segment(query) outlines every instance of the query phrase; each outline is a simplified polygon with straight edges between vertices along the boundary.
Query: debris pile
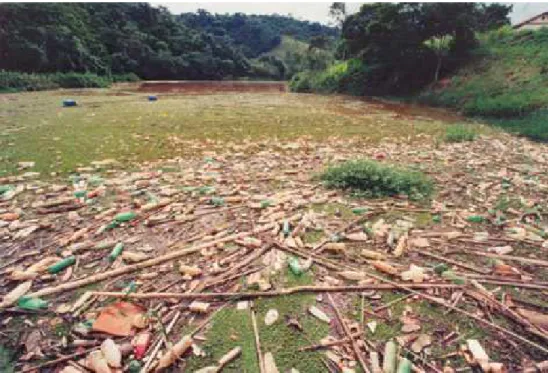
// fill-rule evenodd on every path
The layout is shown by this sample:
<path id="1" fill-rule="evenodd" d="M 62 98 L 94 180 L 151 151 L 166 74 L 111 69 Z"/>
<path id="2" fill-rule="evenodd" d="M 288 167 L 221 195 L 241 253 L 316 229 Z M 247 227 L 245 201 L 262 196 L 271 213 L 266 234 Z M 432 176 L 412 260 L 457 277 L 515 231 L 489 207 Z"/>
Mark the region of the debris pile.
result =
<path id="1" fill-rule="evenodd" d="M 108 372 L 157 372 L 206 358 L 203 342 L 217 337 L 207 333 L 215 317 L 222 310 L 230 307 L 249 314 L 255 340 L 228 349 L 202 365 L 198 372 L 243 371 L 245 346 L 254 345 L 259 372 L 301 371 L 281 357 L 285 341 L 278 341 L 278 352 L 261 348 L 264 328 L 285 328 L 305 337 L 308 332 L 302 318 L 330 328 L 327 336 L 291 352 L 304 361 L 317 351 L 327 372 L 458 372 L 468 367 L 485 372 L 543 371 L 548 361 L 548 223 L 547 147 L 507 136 L 483 138 L 469 144 L 431 145 L 385 144 L 369 148 L 356 147 L 350 140 L 335 140 L 326 145 L 305 138 L 289 144 L 271 141 L 230 144 L 199 159 L 173 159 L 144 164 L 139 171 L 122 171 L 113 160 L 100 161 L 68 179 L 43 180 L 23 174 L 0 179 L 0 274 L 0 345 L 14 349 L 24 347 L 14 363 L 17 371 Z M 314 176 L 328 164 L 355 158 L 377 159 L 381 162 L 413 165 L 434 178 L 437 190 L 433 201 L 412 202 L 401 196 L 383 199 L 355 199 L 340 191 L 324 189 Z M 270 306 L 259 318 L 255 303 L 268 299 L 292 297 L 312 293 L 316 300 L 290 315 Z M 286 287 L 286 278 L 312 278 L 312 283 Z M 21 171 L 33 166 L 30 161 L 21 163 Z"/>

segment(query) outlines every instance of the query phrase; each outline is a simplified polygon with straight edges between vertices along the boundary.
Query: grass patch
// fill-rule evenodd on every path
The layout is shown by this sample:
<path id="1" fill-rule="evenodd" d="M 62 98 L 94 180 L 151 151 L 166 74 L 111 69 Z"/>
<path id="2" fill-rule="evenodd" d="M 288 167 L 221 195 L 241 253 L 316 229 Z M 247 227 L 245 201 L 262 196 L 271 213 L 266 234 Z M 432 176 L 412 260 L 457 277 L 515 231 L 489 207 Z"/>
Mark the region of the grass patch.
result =
<path id="1" fill-rule="evenodd" d="M 255 347 L 254 336 L 249 310 L 238 310 L 234 307 L 227 307 L 219 312 L 213 319 L 211 323 L 211 327 L 207 334 L 207 339 L 201 346 L 204 351 L 207 355 L 206 357 L 190 357 L 184 371 L 192 372 L 204 367 L 217 364 L 217 360 L 233 348 L 239 346 L 242 348 L 242 355 L 224 368 L 224 372 L 243 372 L 252 373 L 258 371 L 258 364 Z"/>
<path id="2" fill-rule="evenodd" d="M 1 345 L 0 346 L 0 371 L 4 373 L 10 373 L 15 372 L 15 368 L 13 359 L 14 357 L 13 351 L 10 350 Z"/>
<path id="3" fill-rule="evenodd" d="M 317 342 L 329 334 L 329 326 L 317 320 L 307 312 L 307 308 L 316 302 L 314 294 L 297 294 L 289 296 L 266 299 L 258 299 L 255 304 L 262 353 L 271 352 L 274 356 L 278 368 L 282 373 L 294 367 L 302 373 L 323 371 L 324 367 L 320 359 L 322 353 L 296 352 L 300 348 Z M 242 356 L 226 367 L 223 371 L 230 372 L 258 372 L 258 367 L 253 330 L 249 310 L 238 311 L 233 306 L 221 311 L 215 316 L 207 333 L 207 339 L 201 346 L 208 356 L 203 358 L 193 357 L 189 358 L 185 371 L 193 371 L 209 365 L 214 365 L 219 358 L 231 349 L 237 346 L 242 347 Z M 290 287 L 314 284 L 312 273 L 306 273 L 301 276 L 296 276 L 288 271 L 277 279 L 277 286 L 285 288 Z M 278 309 L 279 319 L 272 326 L 266 326 L 263 319 L 270 308 Z M 297 317 L 305 332 L 299 332 L 286 325 L 285 316 Z"/>
<path id="4" fill-rule="evenodd" d="M 454 143 L 458 143 L 462 142 L 473 141 L 477 137 L 477 133 L 472 127 L 463 125 L 448 126 L 444 138 L 446 142 Z"/>
<path id="5" fill-rule="evenodd" d="M 17 172 L 17 161 L 36 161 L 36 166 L 28 171 L 41 172 L 43 177 L 54 171 L 62 174 L 73 172 L 79 167 L 88 166 L 91 161 L 113 158 L 120 162 L 121 167 L 130 168 L 144 161 L 156 160 L 162 157 L 195 156 L 206 150 L 226 149 L 230 142 L 270 140 L 291 141 L 306 135 L 315 141 L 323 141 L 334 135 L 359 141 L 365 144 L 375 144 L 386 138 L 416 142 L 424 141 L 424 135 L 439 136 L 443 134 L 447 123 L 455 120 L 430 120 L 433 111 L 419 109 L 403 124 L 391 108 L 382 108 L 360 100 L 312 95 L 257 93 L 193 95 L 159 94 L 159 100 L 153 103 L 147 102 L 147 94 L 116 87 L 110 89 L 76 90 L 8 94 L 0 96 L 0 177 Z M 62 108 L 62 100 L 68 98 L 76 99 L 78 107 Z"/>
<path id="6" fill-rule="evenodd" d="M 307 310 L 309 306 L 316 303 L 315 294 L 298 294 L 289 296 L 260 300 L 256 303 L 259 329 L 263 353 L 272 352 L 278 368 L 281 372 L 289 371 L 292 367 L 304 373 L 325 371 L 325 367 L 321 361 L 322 352 L 298 352 L 299 348 L 316 343 L 329 334 L 329 326 L 310 315 Z M 289 272 L 284 278 L 284 288 L 313 284 L 313 276 L 309 272 L 298 277 Z M 267 312 L 271 308 L 277 309 L 280 316 L 277 322 L 270 326 L 264 325 L 264 318 Z M 286 325 L 285 316 L 296 317 L 303 328 L 302 333 Z"/>
<path id="7" fill-rule="evenodd" d="M 442 89 L 433 88 L 424 92 L 418 97 L 419 101 L 430 104 L 455 108 L 460 110 L 466 115 L 482 117 L 488 122 L 511 132 L 523 135 L 536 140 L 548 141 L 548 91 L 546 87 L 548 83 L 548 52 L 545 47 L 548 40 L 548 29 L 528 30 L 516 32 L 508 28 L 503 28 L 480 36 L 480 44 L 473 52 L 471 62 L 457 72 Z"/>
<path id="8" fill-rule="evenodd" d="M 420 172 L 410 170 L 382 164 L 371 160 L 356 160 L 345 162 L 340 165 L 329 167 L 321 176 L 321 178 L 327 188 L 337 188 L 351 191 L 355 196 L 374 197 L 378 197 L 400 195 L 406 195 L 413 199 L 422 199 L 431 195 L 433 191 L 433 185 L 432 181 Z"/>

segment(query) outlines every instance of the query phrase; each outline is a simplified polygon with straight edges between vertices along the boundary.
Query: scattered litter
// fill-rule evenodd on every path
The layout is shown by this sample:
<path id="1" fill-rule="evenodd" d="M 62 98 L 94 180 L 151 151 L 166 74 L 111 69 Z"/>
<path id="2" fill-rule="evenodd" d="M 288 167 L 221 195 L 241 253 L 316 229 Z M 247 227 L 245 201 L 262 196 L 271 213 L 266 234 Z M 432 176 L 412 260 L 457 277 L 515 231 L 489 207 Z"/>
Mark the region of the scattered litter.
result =
<path id="1" fill-rule="evenodd" d="M 315 306 L 310 306 L 309 309 L 308 309 L 311 314 L 320 320 L 326 322 L 326 323 L 330 323 L 331 322 L 331 318 L 321 310 Z"/>

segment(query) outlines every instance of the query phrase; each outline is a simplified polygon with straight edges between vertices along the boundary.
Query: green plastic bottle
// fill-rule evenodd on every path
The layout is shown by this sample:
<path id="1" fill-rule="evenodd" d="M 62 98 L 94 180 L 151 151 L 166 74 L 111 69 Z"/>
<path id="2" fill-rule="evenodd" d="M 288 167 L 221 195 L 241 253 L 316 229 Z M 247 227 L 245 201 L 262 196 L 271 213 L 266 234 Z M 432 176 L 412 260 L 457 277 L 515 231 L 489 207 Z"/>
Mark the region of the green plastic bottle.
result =
<path id="1" fill-rule="evenodd" d="M 455 284 L 460 285 L 465 285 L 466 283 L 466 279 L 455 274 L 453 271 L 447 270 L 442 273 L 442 277 L 451 281 Z"/>
<path id="2" fill-rule="evenodd" d="M 213 205 L 217 207 L 224 206 L 225 202 L 223 198 L 221 197 L 212 197 L 210 201 L 212 205 Z"/>
<path id="3" fill-rule="evenodd" d="M 410 360 L 406 358 L 402 358 L 399 363 L 397 371 L 397 373 L 411 373 L 412 368 L 412 364 Z"/>
<path id="4" fill-rule="evenodd" d="M 110 230 L 116 228 L 120 226 L 120 223 L 118 221 L 114 220 L 113 221 L 106 225 L 104 227 L 103 231 L 106 230 Z"/>
<path id="5" fill-rule="evenodd" d="M 76 257 L 74 256 L 70 256 L 52 265 L 47 269 L 50 274 L 55 274 L 61 271 L 67 267 L 73 265 L 76 261 Z"/>
<path id="6" fill-rule="evenodd" d="M 439 275 L 442 275 L 442 273 L 449 270 L 449 269 L 448 265 L 444 263 L 440 263 L 433 267 L 434 272 Z"/>
<path id="7" fill-rule="evenodd" d="M 288 237 L 290 233 L 290 226 L 288 221 L 286 219 L 283 223 L 283 226 L 282 231 L 285 237 Z"/>
<path id="8" fill-rule="evenodd" d="M 352 213 L 356 214 L 357 215 L 361 215 L 368 211 L 368 209 L 364 207 L 357 207 L 352 209 Z"/>
<path id="9" fill-rule="evenodd" d="M 141 364 L 139 361 L 135 360 L 131 360 L 129 363 L 128 367 L 128 371 L 131 373 L 139 373 L 141 370 Z"/>
<path id="10" fill-rule="evenodd" d="M 481 223 L 485 221 L 485 219 L 483 216 L 479 215 L 471 215 L 466 218 L 466 221 L 474 223 Z"/>
<path id="11" fill-rule="evenodd" d="M 290 257 L 288 261 L 288 265 L 291 271 L 294 275 L 298 276 L 302 275 L 303 272 L 298 259 L 294 257 Z"/>
<path id="12" fill-rule="evenodd" d="M 85 190 L 79 190 L 74 192 L 74 196 L 77 198 L 82 198 L 86 197 L 87 193 L 87 191 Z"/>
<path id="13" fill-rule="evenodd" d="M 118 256 L 122 253 L 124 246 L 125 245 L 121 242 L 120 242 L 115 245 L 115 246 L 108 257 L 109 261 L 113 262 L 114 261 L 115 261 Z"/>
<path id="14" fill-rule="evenodd" d="M 131 221 L 137 217 L 137 215 L 135 212 L 131 211 L 127 212 L 125 212 L 117 214 L 114 219 L 116 221 L 120 223 L 125 222 Z"/>
<path id="15" fill-rule="evenodd" d="M 270 206 L 271 205 L 271 201 L 269 200 L 263 200 L 259 202 L 261 203 L 260 204 L 261 208 L 265 208 Z"/>
<path id="16" fill-rule="evenodd" d="M 19 297 L 18 303 L 19 304 L 17 304 L 19 308 L 29 310 L 33 310 L 44 309 L 48 307 L 48 302 L 39 298 L 35 297 L 28 297 L 24 296 L 20 298 Z"/>

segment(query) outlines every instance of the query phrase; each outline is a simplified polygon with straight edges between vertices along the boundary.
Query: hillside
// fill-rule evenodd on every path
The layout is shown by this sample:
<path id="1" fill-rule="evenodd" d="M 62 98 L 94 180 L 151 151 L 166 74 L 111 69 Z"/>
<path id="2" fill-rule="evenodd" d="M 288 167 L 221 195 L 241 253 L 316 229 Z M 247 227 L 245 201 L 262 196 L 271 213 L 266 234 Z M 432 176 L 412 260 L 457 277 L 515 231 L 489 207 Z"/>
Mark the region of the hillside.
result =
<path id="1" fill-rule="evenodd" d="M 503 28 L 480 36 L 480 45 L 473 50 L 470 62 L 451 76 L 441 81 L 438 85 L 427 90 L 418 97 L 421 102 L 455 108 L 468 115 L 484 117 L 493 123 L 510 130 L 538 140 L 548 140 L 548 112 L 546 108 L 548 104 L 548 51 L 546 47 L 548 40 L 548 30 L 514 32 L 511 28 Z"/>
<path id="2" fill-rule="evenodd" d="M 337 35 L 338 30 L 315 23 L 305 22 L 282 16 L 211 15 L 205 12 L 187 13 L 177 17 L 162 7 L 156 7 L 146 3 L 119 3 L 115 4 L 95 3 L 62 3 L 22 4 L 0 4 L 0 70 L 34 73 L 92 73 L 109 76 L 113 74 L 135 74 L 144 79 L 205 79 L 212 80 L 230 78 L 274 78 L 267 75 L 255 76 L 256 69 L 252 65 L 251 59 L 269 51 L 279 45 L 283 34 L 291 34 L 296 39 L 307 41 L 314 37 L 331 37 Z"/>
<path id="3" fill-rule="evenodd" d="M 254 58 L 273 49 L 279 45 L 285 35 L 304 42 L 308 42 L 315 37 L 322 36 L 328 38 L 338 37 L 339 31 L 335 28 L 322 25 L 316 22 L 301 21 L 287 16 L 277 15 L 246 15 L 241 13 L 231 14 L 212 14 L 200 9 L 197 13 L 183 13 L 177 18 L 193 30 L 199 30 L 218 37 L 230 39 L 232 44 L 239 46 L 246 57 Z"/>

